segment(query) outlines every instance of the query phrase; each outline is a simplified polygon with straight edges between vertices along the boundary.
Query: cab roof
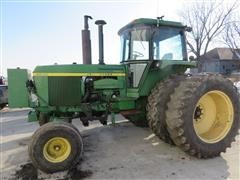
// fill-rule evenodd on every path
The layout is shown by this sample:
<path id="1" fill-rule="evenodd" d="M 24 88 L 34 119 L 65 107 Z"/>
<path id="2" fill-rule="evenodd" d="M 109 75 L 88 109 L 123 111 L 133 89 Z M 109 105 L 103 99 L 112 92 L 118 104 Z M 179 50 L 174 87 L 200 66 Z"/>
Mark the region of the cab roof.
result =
<path id="1" fill-rule="evenodd" d="M 119 35 L 124 31 L 127 29 L 130 29 L 134 27 L 135 26 L 141 25 L 146 26 L 158 26 L 156 25 L 163 26 L 168 26 L 173 27 L 184 28 L 183 24 L 179 22 L 170 21 L 166 21 L 161 19 L 157 19 L 143 18 L 138 18 L 140 19 L 136 19 L 126 25 L 119 30 L 118 33 Z"/>

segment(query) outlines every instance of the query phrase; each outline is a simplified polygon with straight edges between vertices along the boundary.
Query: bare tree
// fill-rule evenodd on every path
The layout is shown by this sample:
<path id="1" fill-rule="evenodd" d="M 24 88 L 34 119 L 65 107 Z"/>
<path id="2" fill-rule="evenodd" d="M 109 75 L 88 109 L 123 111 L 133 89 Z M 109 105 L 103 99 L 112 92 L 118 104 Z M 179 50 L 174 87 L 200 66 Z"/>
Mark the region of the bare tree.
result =
<path id="1" fill-rule="evenodd" d="M 233 3 L 227 7 L 223 5 L 223 0 L 222 2 L 216 1 L 210 1 L 200 0 L 202 1 L 197 1 L 191 4 L 187 4 L 182 10 L 180 14 L 183 20 L 187 25 L 192 27 L 192 32 L 187 34 L 187 43 L 189 48 L 191 52 L 195 54 L 196 58 L 199 59 L 200 55 L 206 54 L 210 44 L 222 33 L 225 27 L 229 22 L 230 17 L 238 5 L 237 0 Z"/>
<path id="2" fill-rule="evenodd" d="M 224 32 L 222 36 L 223 36 L 223 39 L 226 45 L 231 49 L 232 53 L 240 59 L 240 21 L 234 21 L 231 23 L 229 23 L 226 27 Z"/>

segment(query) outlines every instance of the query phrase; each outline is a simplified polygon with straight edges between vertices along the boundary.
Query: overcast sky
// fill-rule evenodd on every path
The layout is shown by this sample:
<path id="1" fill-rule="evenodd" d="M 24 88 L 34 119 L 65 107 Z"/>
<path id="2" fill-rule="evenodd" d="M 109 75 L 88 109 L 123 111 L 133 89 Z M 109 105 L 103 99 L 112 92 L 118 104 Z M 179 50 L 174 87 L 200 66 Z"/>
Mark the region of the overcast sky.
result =
<path id="1" fill-rule="evenodd" d="M 187 1 L 181 0 L 93 0 L 95 1 L 87 0 L 60 1 L 50 0 L 27 0 L 23 1 L 19 0 L 1 0 L 1 53 L 1 66 L 0 71 L 6 77 L 6 69 L 19 67 L 33 70 L 36 65 L 45 65 L 57 63 L 60 64 L 68 64 L 73 62 L 82 63 L 81 40 L 81 31 L 83 28 L 83 15 L 90 15 L 95 19 L 89 22 L 91 33 L 93 59 L 93 63 L 98 63 L 98 46 L 97 27 L 94 23 L 96 20 L 103 19 L 108 23 L 104 27 L 104 43 L 105 53 L 104 55 L 106 64 L 118 64 L 120 60 L 120 40 L 117 33 L 120 28 L 134 19 L 142 17 L 153 18 L 160 16 L 165 15 L 165 20 L 171 20 L 180 21 L 178 14 L 180 10 Z"/>

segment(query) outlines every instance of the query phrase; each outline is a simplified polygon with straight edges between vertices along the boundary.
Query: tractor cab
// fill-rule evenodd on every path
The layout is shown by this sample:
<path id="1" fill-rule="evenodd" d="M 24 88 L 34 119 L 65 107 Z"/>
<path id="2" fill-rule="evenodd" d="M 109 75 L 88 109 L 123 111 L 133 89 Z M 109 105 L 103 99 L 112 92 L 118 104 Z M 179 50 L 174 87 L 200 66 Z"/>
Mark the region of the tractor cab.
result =
<path id="1" fill-rule="evenodd" d="M 120 29 L 119 34 L 121 38 L 121 44 L 122 42 L 121 51 L 121 58 L 122 62 L 136 60 L 187 60 L 187 56 L 185 38 L 185 27 L 181 23 L 175 22 L 165 21 L 158 19 L 137 19 Z"/>
<path id="2" fill-rule="evenodd" d="M 129 69 L 129 74 L 130 74 L 128 86 L 130 88 L 137 88 L 141 89 L 141 85 L 145 83 L 146 79 L 143 77 L 149 77 L 148 75 L 153 71 L 161 71 L 160 76 L 156 76 L 151 80 L 155 81 L 159 81 L 158 77 L 159 78 L 163 79 L 166 74 L 172 74 L 170 73 L 165 73 L 173 70 L 175 65 L 184 64 L 182 65 L 186 65 L 190 62 L 187 62 L 187 55 L 185 37 L 186 26 L 184 26 L 178 22 L 165 21 L 160 18 L 156 19 L 150 19 L 142 18 L 133 21 L 125 26 L 119 30 L 119 34 L 121 38 L 121 63 L 126 64 Z"/>

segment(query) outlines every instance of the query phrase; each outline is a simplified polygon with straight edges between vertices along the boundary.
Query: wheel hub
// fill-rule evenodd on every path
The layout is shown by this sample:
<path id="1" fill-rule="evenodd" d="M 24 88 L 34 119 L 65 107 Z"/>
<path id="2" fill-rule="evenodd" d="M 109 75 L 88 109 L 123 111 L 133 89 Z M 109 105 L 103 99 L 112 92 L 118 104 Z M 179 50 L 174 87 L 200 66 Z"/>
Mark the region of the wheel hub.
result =
<path id="1" fill-rule="evenodd" d="M 59 152 L 60 148 L 59 146 L 55 146 L 54 148 L 57 152 L 58 150 Z"/>
<path id="2" fill-rule="evenodd" d="M 202 109 L 200 105 L 198 105 L 195 110 L 194 114 L 194 118 L 197 123 L 200 119 L 201 121 L 201 118 L 203 114 L 203 107 Z"/>

